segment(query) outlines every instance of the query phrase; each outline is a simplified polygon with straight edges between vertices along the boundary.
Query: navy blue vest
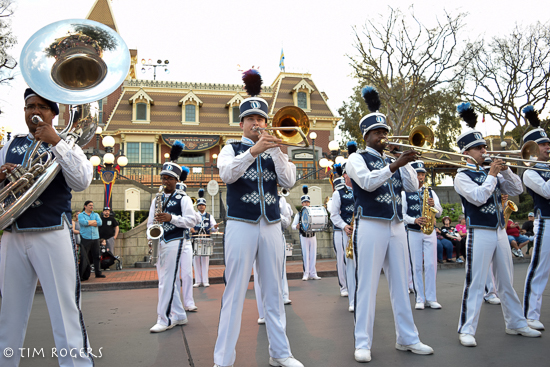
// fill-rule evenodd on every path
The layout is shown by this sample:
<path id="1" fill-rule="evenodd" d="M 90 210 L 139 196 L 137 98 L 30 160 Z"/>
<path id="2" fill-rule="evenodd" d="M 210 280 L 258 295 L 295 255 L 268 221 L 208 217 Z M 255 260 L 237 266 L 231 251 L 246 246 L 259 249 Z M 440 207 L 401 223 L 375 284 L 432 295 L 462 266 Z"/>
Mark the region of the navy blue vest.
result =
<path id="1" fill-rule="evenodd" d="M 194 228 L 196 234 L 200 234 L 198 233 L 210 235 L 211 228 L 210 227 L 210 214 L 206 212 L 203 214 L 201 214 L 201 218 L 202 218 L 201 222 L 196 226 Z"/>
<path id="2" fill-rule="evenodd" d="M 422 216 L 423 203 L 424 187 L 420 190 L 415 192 L 405 192 L 407 204 L 407 215 L 416 219 Z M 419 232 L 422 230 L 418 224 L 407 224 L 407 229 L 410 230 Z M 431 189 L 428 189 L 429 197 L 433 199 L 432 191 Z"/>
<path id="3" fill-rule="evenodd" d="M 527 186 L 527 192 L 532 196 L 534 203 L 534 207 L 535 215 L 539 215 L 541 219 L 546 219 L 550 218 L 550 200 L 543 197 L 532 190 Z M 550 177 L 550 172 L 538 171 L 535 170 L 536 173 L 539 174 L 546 183 Z M 537 164 L 534 166 L 538 167 L 548 169 L 548 165 L 541 165 Z"/>
<path id="4" fill-rule="evenodd" d="M 46 189 L 38 198 L 15 222 L 16 231 L 40 231 L 62 229 L 64 219 L 70 226 L 72 216 L 71 205 L 71 200 L 72 196 L 70 188 L 66 182 L 61 170 Z M 29 146 L 31 145 L 32 141 L 28 136 L 16 136 L 10 145 L 6 154 L 6 162 L 9 163 L 21 164 Z M 51 151 L 47 143 L 43 143 L 38 152 L 39 154 L 45 151 Z M 11 225 L 7 230 L 11 230 Z"/>
<path id="5" fill-rule="evenodd" d="M 350 224 L 354 213 L 354 206 L 353 191 L 348 189 L 346 186 L 338 191 L 340 198 L 340 215 L 342 219 L 345 223 Z M 333 224 L 333 230 L 343 230 L 339 228 Z"/>
<path id="6" fill-rule="evenodd" d="M 271 223 L 280 221 L 279 197 L 277 191 L 277 176 L 274 163 L 272 157 L 266 152 L 260 154 L 241 177 L 233 183 L 227 185 L 227 210 L 228 218 L 249 222 L 257 223 L 263 215 L 266 217 L 267 221 Z M 231 143 L 236 157 L 250 149 L 252 145 L 246 144 L 242 142 Z"/>
<path id="7" fill-rule="evenodd" d="M 182 216 L 181 203 L 185 195 L 179 191 L 173 193 L 175 195 L 163 193 L 162 197 L 163 205 L 163 212 L 168 213 L 173 215 Z M 163 241 L 166 243 L 176 240 L 186 239 L 190 239 L 189 230 L 186 228 L 177 227 L 173 224 L 169 222 L 164 222 L 162 225 L 164 230 Z"/>
<path id="8" fill-rule="evenodd" d="M 479 207 L 467 201 L 464 197 L 460 195 L 466 218 L 468 227 L 481 228 L 496 228 L 500 225 L 501 228 L 505 228 L 501 194 L 500 185 L 497 178 L 497 184 L 493 193 L 486 203 L 480 206 Z M 486 171 L 477 171 L 466 169 L 458 172 L 465 173 L 472 181 L 481 186 L 487 177 Z"/>
<path id="9" fill-rule="evenodd" d="M 401 193 L 403 186 L 399 168 L 395 172 L 388 181 L 371 193 L 362 189 L 352 180 L 353 191 L 355 202 L 355 211 L 356 219 L 359 214 L 362 218 L 369 218 L 391 220 L 397 215 L 400 221 L 402 220 L 402 203 Z M 364 159 L 368 169 L 372 171 L 381 169 L 392 162 L 389 158 L 385 158 L 366 151 L 358 154 Z"/>

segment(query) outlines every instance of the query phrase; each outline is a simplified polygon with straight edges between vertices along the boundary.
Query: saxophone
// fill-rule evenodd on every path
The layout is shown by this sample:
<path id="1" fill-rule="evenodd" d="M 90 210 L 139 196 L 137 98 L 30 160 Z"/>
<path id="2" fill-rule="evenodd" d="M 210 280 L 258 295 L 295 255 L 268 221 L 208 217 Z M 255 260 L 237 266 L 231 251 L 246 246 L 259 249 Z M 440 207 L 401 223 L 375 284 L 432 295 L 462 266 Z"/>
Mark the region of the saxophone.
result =
<path id="1" fill-rule="evenodd" d="M 509 200 L 507 200 L 504 206 L 505 206 L 504 213 L 504 226 L 506 227 L 512 212 L 516 212 L 518 211 L 518 207 L 517 206 L 513 201 Z"/>
<path id="2" fill-rule="evenodd" d="M 435 215 L 438 211 L 438 210 L 430 206 L 428 202 L 429 196 L 429 187 L 424 187 L 423 201 L 422 212 L 422 216 L 426 218 L 428 222 L 424 225 L 421 225 L 421 230 L 424 234 L 429 235 L 433 232 L 435 224 L 436 219 Z"/>
<path id="3" fill-rule="evenodd" d="M 353 250 L 354 252 L 353 245 L 353 232 L 354 222 L 355 216 L 353 215 L 351 220 L 350 225 L 352 228 L 352 233 L 349 237 L 348 240 L 348 244 L 345 251 L 346 255 L 346 258 L 353 259 Z"/>
<path id="4" fill-rule="evenodd" d="M 164 233 L 163 226 L 155 219 L 152 226 L 147 229 L 147 234 L 149 249 L 149 261 L 152 265 L 156 265 L 158 258 L 159 242 Z M 162 212 L 162 196 L 165 186 L 161 185 L 158 192 L 155 197 L 155 208 L 154 217 Z"/>

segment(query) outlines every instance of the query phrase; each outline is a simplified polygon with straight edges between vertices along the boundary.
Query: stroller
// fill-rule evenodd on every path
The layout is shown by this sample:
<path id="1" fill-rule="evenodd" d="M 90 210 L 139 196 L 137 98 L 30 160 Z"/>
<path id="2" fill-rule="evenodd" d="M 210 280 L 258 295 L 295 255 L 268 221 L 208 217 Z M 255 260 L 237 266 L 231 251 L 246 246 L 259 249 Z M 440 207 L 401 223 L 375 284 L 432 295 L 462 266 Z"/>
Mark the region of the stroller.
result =
<path id="1" fill-rule="evenodd" d="M 122 264 L 120 260 L 120 257 L 118 256 L 113 255 L 111 251 L 108 250 L 106 246 L 100 246 L 100 266 L 102 270 L 107 270 L 111 266 L 116 263 L 116 267 L 115 265 L 116 270 L 122 270 Z"/>

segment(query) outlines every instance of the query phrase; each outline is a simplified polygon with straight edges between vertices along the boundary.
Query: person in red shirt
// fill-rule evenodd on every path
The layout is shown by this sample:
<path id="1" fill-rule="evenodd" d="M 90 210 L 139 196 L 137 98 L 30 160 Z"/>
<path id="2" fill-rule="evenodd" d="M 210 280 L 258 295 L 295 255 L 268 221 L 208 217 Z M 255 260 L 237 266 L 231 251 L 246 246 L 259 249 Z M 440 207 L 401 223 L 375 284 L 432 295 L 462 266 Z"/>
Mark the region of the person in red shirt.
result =
<path id="1" fill-rule="evenodd" d="M 521 249 L 530 242 L 527 236 L 520 234 L 520 227 L 518 223 L 509 220 L 507 224 L 506 230 L 510 244 L 512 248 L 512 253 L 517 257 L 523 257 L 523 253 Z"/>

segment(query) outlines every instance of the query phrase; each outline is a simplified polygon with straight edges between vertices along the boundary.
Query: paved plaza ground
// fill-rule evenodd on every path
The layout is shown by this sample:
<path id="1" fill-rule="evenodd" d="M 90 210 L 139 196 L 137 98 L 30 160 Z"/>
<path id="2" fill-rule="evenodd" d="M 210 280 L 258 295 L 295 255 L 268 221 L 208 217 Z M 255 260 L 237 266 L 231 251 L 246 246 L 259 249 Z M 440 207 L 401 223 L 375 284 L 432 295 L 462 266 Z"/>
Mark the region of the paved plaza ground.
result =
<path id="1" fill-rule="evenodd" d="M 213 284 L 208 288 L 195 288 L 195 300 L 199 310 L 194 313 L 188 313 L 189 323 L 159 334 L 150 334 L 149 329 L 156 321 L 157 288 L 149 288 L 82 292 L 83 312 L 94 354 L 102 355 L 94 361 L 97 366 L 186 366 L 213 367 L 213 351 L 216 338 L 223 284 Z M 378 292 L 371 366 L 377 366 L 528 366 L 548 366 L 550 357 L 550 330 L 543 332 L 542 338 L 533 339 L 505 334 L 501 306 L 483 304 L 477 335 L 478 348 L 467 348 L 460 345 L 456 331 L 464 278 L 464 268 L 451 268 L 438 271 L 438 300 L 443 306 L 442 310 L 413 310 L 414 318 L 422 341 L 435 349 L 435 355 L 421 356 L 395 350 L 395 332 L 386 278 L 382 275 Z M 294 356 L 307 366 L 359 366 L 354 360 L 353 314 L 347 311 L 347 298 L 340 297 L 336 277 L 323 277 L 322 280 L 305 282 L 298 279 L 289 280 L 291 304 L 285 307 L 287 315 L 287 332 Z M 246 297 L 235 366 L 268 366 L 268 343 L 264 325 L 257 325 L 258 313 L 251 282 Z M 21 366 L 56 366 L 58 361 L 47 353 L 55 346 L 43 294 L 36 294 L 25 341 L 25 353 L 43 347 L 46 357 L 22 358 Z M 522 262 L 514 264 L 514 286 L 521 299 L 523 292 L 523 285 L 528 263 Z M 544 297 L 541 321 L 550 328 L 550 290 L 546 289 Z M 319 265 L 329 274 L 335 262 Z M 113 279 L 124 272 L 107 272 L 108 278 Z M 151 270 L 140 270 L 145 274 Z"/>

